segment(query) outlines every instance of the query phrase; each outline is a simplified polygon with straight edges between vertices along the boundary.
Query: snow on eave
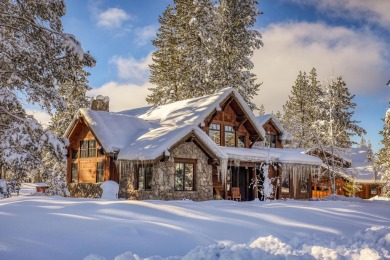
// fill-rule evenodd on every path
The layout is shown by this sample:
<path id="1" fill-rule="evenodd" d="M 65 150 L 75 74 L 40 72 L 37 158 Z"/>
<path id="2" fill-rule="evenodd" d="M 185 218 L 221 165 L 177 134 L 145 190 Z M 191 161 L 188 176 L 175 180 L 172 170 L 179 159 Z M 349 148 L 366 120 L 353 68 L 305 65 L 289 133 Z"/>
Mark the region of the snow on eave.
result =
<path id="1" fill-rule="evenodd" d="M 187 126 L 177 127 L 173 126 L 167 127 L 161 127 L 153 130 L 139 137 L 135 142 L 121 150 L 118 155 L 118 160 L 139 161 L 147 161 L 156 160 L 162 157 L 167 150 L 169 154 L 171 149 L 182 143 L 192 135 L 196 137 L 219 159 L 227 158 L 227 155 L 220 151 L 217 145 L 208 137 L 209 136 L 196 126 L 189 125 Z M 148 150 L 144 148 L 156 143 L 156 142 L 160 143 L 155 148 Z M 166 132 L 160 136 L 156 136 L 156 132 L 157 132 L 162 130 Z M 141 145 L 141 147 L 137 146 Z"/>
<path id="2" fill-rule="evenodd" d="M 66 130 L 63 136 L 63 137 L 68 138 L 73 129 L 75 125 L 79 119 L 81 115 L 80 108 L 76 113 L 67 129 Z"/>

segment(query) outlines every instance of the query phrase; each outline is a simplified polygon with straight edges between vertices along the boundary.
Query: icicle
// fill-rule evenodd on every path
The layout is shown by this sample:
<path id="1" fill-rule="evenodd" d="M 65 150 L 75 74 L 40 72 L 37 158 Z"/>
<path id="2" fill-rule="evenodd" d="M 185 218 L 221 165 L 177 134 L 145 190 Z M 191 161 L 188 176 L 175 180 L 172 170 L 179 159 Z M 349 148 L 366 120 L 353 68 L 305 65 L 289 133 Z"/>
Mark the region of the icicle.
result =
<path id="1" fill-rule="evenodd" d="M 222 179 L 222 185 L 225 186 L 226 182 L 227 171 L 228 165 L 228 158 L 222 158 L 221 160 L 220 158 L 220 162 L 221 172 L 220 170 L 222 177 L 221 175 Z"/>

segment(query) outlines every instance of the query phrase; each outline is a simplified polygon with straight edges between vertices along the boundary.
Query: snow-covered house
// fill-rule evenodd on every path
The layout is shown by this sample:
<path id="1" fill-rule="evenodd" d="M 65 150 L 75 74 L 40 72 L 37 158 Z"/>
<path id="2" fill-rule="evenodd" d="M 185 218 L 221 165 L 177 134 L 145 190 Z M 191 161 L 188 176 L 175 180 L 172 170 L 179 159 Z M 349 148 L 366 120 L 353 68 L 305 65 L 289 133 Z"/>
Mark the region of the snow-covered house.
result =
<path id="1" fill-rule="evenodd" d="M 331 166 L 333 162 L 336 167 L 330 167 L 330 171 L 335 170 L 335 182 L 336 194 L 340 195 L 347 196 L 347 193 L 344 187 L 345 187 L 346 182 L 354 182 L 356 186 L 360 186 L 361 190 L 354 195 L 363 199 L 368 199 L 381 194 L 381 190 L 384 183 L 380 180 L 372 162 L 369 157 L 368 150 L 366 146 L 357 147 L 345 149 L 334 149 L 332 157 L 332 151 L 328 149 L 322 149 L 314 148 L 306 150 L 305 153 L 321 158 L 324 161 L 323 170 L 325 174 L 322 174 L 322 178 L 317 182 L 313 180 L 313 187 L 312 196 L 320 198 L 331 194 L 330 183 L 327 164 Z"/>
<path id="2" fill-rule="evenodd" d="M 101 105 L 93 105 L 94 109 L 80 109 L 66 132 L 70 142 L 69 150 L 67 182 L 72 196 L 94 196 L 97 192 L 99 184 L 106 180 L 115 180 L 120 186 L 119 197 L 131 199 L 182 199 L 205 200 L 216 198 L 232 198 L 233 192 L 239 194 L 242 200 L 251 200 L 262 196 L 267 188 L 265 184 L 273 184 L 273 198 L 296 198 L 307 199 L 311 197 L 311 175 L 323 162 L 315 157 L 282 149 L 283 142 L 289 139 L 288 135 L 273 116 L 266 119 L 256 117 L 237 91 L 229 87 L 211 95 L 176 102 L 156 107 L 146 107 L 113 113 L 108 111 L 108 100 L 99 96 L 95 101 Z M 268 145 L 262 145 L 268 136 Z M 267 175 L 262 173 L 268 171 Z"/>

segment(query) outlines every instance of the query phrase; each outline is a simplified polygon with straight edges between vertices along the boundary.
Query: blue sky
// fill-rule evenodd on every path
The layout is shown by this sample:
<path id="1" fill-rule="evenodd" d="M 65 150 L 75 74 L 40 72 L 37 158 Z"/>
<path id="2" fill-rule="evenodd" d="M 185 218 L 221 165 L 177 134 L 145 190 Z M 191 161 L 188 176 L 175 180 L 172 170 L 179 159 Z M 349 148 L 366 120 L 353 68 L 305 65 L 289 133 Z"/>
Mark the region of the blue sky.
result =
<path id="1" fill-rule="evenodd" d="M 381 120 L 386 112 L 390 96 L 390 89 L 384 85 L 390 78 L 390 18 L 388 14 L 390 7 L 390 0 L 305 0 L 263 0 L 258 7 L 265 13 L 257 18 L 256 28 L 263 34 L 264 47 L 254 53 L 252 60 L 256 66 L 253 71 L 258 77 L 258 81 L 263 83 L 257 97 L 253 100 L 259 105 L 264 103 L 267 114 L 273 111 L 281 110 L 289 94 L 299 71 L 310 71 L 313 66 L 317 69 L 319 79 L 323 84 L 333 76 L 343 76 L 351 92 L 356 95 L 355 101 L 358 105 L 354 116 L 368 132 L 366 138 L 373 143 L 374 149 L 378 149 L 381 137 L 378 133 L 384 124 Z M 82 44 L 84 50 L 89 50 L 97 60 L 97 66 L 91 69 L 90 84 L 93 88 L 91 96 L 100 94 L 109 96 L 111 100 L 110 104 L 111 112 L 146 105 L 145 98 L 148 93 L 147 88 L 153 86 L 148 82 L 149 72 L 148 66 L 151 62 L 151 54 L 154 49 L 151 43 L 159 26 L 158 19 L 168 4 L 172 4 L 172 0 L 91 0 L 87 1 L 73 0 L 66 0 L 67 14 L 62 20 L 66 32 L 74 34 Z"/>

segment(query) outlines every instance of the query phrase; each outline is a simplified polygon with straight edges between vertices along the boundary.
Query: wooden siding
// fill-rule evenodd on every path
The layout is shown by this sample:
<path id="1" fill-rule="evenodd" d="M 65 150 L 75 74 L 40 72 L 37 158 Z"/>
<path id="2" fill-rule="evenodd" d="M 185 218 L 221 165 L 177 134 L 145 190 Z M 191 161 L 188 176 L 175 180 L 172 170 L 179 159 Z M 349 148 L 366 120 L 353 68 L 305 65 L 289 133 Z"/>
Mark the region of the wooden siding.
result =
<path id="1" fill-rule="evenodd" d="M 77 183 L 97 183 L 97 162 L 104 162 L 103 175 L 103 181 L 113 179 L 117 181 L 114 173 L 116 172 L 111 159 L 107 154 L 102 155 L 99 152 L 101 146 L 82 118 L 80 118 L 69 135 L 68 139 L 69 139 L 70 144 L 68 148 L 67 173 L 67 179 L 68 183 L 72 182 L 71 169 L 72 171 L 72 163 L 76 163 L 78 170 L 78 178 Z M 90 141 L 95 139 L 96 143 L 96 156 L 92 157 L 80 158 L 80 141 Z M 72 152 L 75 150 L 79 151 L 77 158 L 73 158 Z"/>
<path id="2" fill-rule="evenodd" d="M 275 148 L 283 148 L 283 145 L 280 139 L 280 137 L 282 134 L 281 132 L 277 130 L 277 129 L 274 125 L 270 119 L 266 124 L 263 125 L 264 131 L 265 129 L 266 134 L 275 135 L 276 137 L 276 144 Z"/>
<path id="3" fill-rule="evenodd" d="M 237 138 L 240 136 L 245 136 L 245 147 L 248 148 L 251 146 L 251 140 L 257 138 L 255 134 L 247 129 L 248 125 L 246 116 L 242 115 L 237 115 L 236 111 L 232 107 L 230 103 L 225 106 L 224 111 L 219 111 L 215 113 L 210 117 L 207 125 L 201 128 L 207 133 L 209 133 L 209 128 L 210 124 L 220 124 L 221 128 L 220 132 L 221 144 L 217 144 L 223 146 L 224 146 L 225 134 L 225 126 L 232 126 L 235 130 L 236 134 L 235 139 L 235 146 L 238 146 Z"/>

